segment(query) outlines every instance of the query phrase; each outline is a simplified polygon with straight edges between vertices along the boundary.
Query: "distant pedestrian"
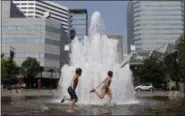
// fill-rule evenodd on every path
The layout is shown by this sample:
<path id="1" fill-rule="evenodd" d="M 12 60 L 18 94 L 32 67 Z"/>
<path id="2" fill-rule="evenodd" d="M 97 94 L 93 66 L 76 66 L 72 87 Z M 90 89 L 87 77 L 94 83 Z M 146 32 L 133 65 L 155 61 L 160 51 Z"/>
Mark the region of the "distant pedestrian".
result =
<path id="1" fill-rule="evenodd" d="M 41 90 L 41 86 L 42 84 L 40 79 L 38 79 L 38 92 L 40 88 Z"/>
<path id="2" fill-rule="evenodd" d="M 22 81 L 22 77 L 20 75 L 18 78 L 18 88 L 21 89 Z"/>

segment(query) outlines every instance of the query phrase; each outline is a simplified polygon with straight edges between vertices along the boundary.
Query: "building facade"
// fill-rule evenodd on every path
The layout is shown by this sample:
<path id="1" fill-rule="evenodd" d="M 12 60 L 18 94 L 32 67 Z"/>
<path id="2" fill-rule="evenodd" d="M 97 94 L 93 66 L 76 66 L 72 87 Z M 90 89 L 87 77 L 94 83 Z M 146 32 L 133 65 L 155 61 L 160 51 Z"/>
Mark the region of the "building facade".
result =
<path id="1" fill-rule="evenodd" d="M 118 54 L 117 59 L 117 63 L 121 63 L 122 62 L 124 58 L 123 45 L 123 36 L 121 35 L 108 35 L 108 38 L 113 39 L 114 39 L 118 40 L 117 49 L 117 56 Z"/>
<path id="2" fill-rule="evenodd" d="M 48 18 L 53 20 L 58 21 L 62 24 L 65 31 L 66 32 L 68 33 L 68 37 L 69 35 L 70 22 L 69 17 L 69 11 L 67 7 L 60 5 L 51 1 L 34 0 L 13 0 L 13 2 L 19 9 L 19 10 L 23 12 L 25 16 L 31 18 L 29 17 L 36 18 Z"/>
<path id="3" fill-rule="evenodd" d="M 86 35 L 87 37 L 88 33 L 88 14 L 87 9 L 70 9 L 69 12 L 70 12 L 71 20 L 71 27 L 70 25 L 71 29 L 71 39 L 72 39 L 76 36 L 80 39 L 81 39 Z"/>
<path id="4" fill-rule="evenodd" d="M 63 64 L 64 64 L 68 63 L 69 57 L 68 59 L 68 54 L 69 53 L 64 50 L 64 46 L 67 44 L 68 40 L 67 34 L 65 32 L 61 23 L 61 22 L 45 18 L 34 18 L 16 17 L 12 18 L 8 13 L 10 13 L 12 7 L 11 6 L 12 2 L 10 1 L 3 1 L 2 9 L 4 9 L 1 11 L 6 11 L 2 17 L 2 53 L 6 54 L 5 55 L 5 56 L 9 56 L 9 52 L 11 47 L 13 47 L 15 52 L 15 60 L 18 65 L 21 66 L 22 62 L 28 57 L 33 57 L 37 59 L 40 63 L 40 65 L 44 67 L 43 77 L 48 78 L 52 75 L 48 72 L 49 68 L 54 70 L 53 74 L 53 78 L 59 78 L 60 70 Z"/>
<path id="5" fill-rule="evenodd" d="M 149 51 L 159 47 L 162 45 L 169 43 L 175 43 L 175 42 L 180 36 L 184 31 L 184 5 L 183 1 L 178 0 L 180 1 L 157 1 L 159 2 L 153 1 L 129 1 L 127 8 L 127 17 L 128 43 L 129 53 L 130 51 L 130 45 L 133 44 L 135 45 L 137 53 L 138 52 L 149 52 Z"/>

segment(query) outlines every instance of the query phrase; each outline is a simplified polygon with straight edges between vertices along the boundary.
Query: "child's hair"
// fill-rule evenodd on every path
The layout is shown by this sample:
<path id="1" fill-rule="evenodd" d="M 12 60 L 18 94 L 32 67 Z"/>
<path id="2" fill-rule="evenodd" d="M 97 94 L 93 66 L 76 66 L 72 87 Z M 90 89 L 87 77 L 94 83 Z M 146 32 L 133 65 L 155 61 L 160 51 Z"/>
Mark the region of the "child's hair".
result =
<path id="1" fill-rule="evenodd" d="M 108 73 L 107 73 L 109 77 L 113 77 L 113 72 L 112 71 L 108 71 Z"/>
<path id="2" fill-rule="evenodd" d="M 76 70 L 76 74 L 81 75 L 82 71 L 82 69 L 81 68 L 77 68 Z"/>

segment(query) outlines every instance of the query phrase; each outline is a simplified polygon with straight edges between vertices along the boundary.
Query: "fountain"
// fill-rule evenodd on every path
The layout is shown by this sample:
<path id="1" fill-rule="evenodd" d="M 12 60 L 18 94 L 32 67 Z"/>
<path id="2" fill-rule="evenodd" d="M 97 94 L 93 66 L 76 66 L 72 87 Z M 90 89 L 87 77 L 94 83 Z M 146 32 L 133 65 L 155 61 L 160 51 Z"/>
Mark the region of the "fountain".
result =
<path id="1" fill-rule="evenodd" d="M 106 78 L 108 69 L 109 70 L 113 70 L 114 74 L 111 86 L 113 97 L 113 98 L 112 102 L 118 104 L 118 105 L 135 102 L 134 101 L 135 97 L 135 92 L 132 84 L 131 77 L 132 74 L 130 70 L 128 65 L 122 68 L 120 63 L 116 63 L 116 57 L 118 56 L 116 52 L 117 50 L 117 45 L 118 41 L 114 39 L 109 39 L 104 33 L 104 26 L 103 21 L 99 12 L 94 12 L 91 19 L 91 24 L 89 30 L 89 37 L 85 36 L 84 39 L 80 40 L 76 37 L 74 39 L 71 44 L 70 64 L 68 65 L 64 65 L 61 70 L 61 74 L 62 74 L 60 79 L 59 84 L 62 89 L 61 91 L 60 99 L 65 95 L 69 96 L 67 92 L 67 89 L 71 82 L 72 77 L 75 73 L 75 69 L 78 67 L 82 68 L 83 72 L 81 77 L 80 78 L 79 83 L 77 87 L 76 92 L 78 96 L 78 104 L 87 104 L 100 105 L 104 104 L 109 101 L 107 96 L 105 96 L 105 99 L 100 99 L 93 93 L 89 93 L 90 90 L 95 87 Z"/>

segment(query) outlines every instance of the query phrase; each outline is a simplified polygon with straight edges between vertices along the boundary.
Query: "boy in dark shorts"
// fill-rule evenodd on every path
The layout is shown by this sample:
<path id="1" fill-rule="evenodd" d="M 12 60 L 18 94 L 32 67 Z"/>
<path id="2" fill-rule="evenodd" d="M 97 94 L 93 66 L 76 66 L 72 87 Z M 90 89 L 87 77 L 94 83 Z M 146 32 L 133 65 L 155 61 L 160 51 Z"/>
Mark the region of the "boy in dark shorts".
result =
<path id="1" fill-rule="evenodd" d="M 107 96 L 108 94 L 109 100 L 109 104 L 111 104 L 112 98 L 112 93 L 109 87 L 110 87 L 111 81 L 113 76 L 113 72 L 112 71 L 108 71 L 107 75 L 108 73 L 108 77 L 97 87 L 96 88 L 100 87 L 103 83 L 104 85 L 102 87 L 100 92 L 96 91 L 96 89 L 93 89 L 89 92 L 93 93 L 94 91 L 96 95 L 101 99 L 103 99 L 106 93 Z"/>
<path id="2" fill-rule="evenodd" d="M 67 100 L 71 101 L 70 106 L 69 104 L 68 112 L 72 112 L 74 110 L 72 110 L 74 105 L 78 100 L 78 98 L 76 94 L 75 90 L 78 84 L 79 78 L 80 77 L 82 73 L 82 69 L 81 68 L 77 68 L 76 70 L 76 74 L 73 78 L 71 84 L 68 88 L 68 92 L 71 98 L 69 99 L 67 99 L 64 95 L 64 97 L 61 101 L 62 104 L 65 100 Z"/>

